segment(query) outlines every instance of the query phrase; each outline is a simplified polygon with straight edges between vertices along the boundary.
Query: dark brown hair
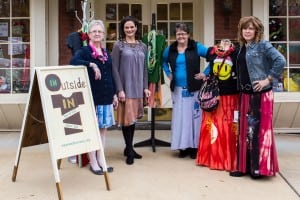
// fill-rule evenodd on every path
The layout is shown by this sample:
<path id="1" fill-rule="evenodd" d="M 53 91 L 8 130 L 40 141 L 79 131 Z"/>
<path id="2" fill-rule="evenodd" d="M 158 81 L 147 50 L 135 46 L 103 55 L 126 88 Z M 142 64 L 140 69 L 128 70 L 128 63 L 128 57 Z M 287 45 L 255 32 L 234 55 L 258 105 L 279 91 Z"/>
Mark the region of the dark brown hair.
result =
<path id="1" fill-rule="evenodd" d="M 120 23 L 120 34 L 119 39 L 122 40 L 126 37 L 124 30 L 124 26 L 126 22 L 130 21 L 134 23 L 134 24 L 137 28 L 137 30 L 135 34 L 136 39 L 139 39 L 140 38 L 139 27 L 139 23 L 137 19 L 135 17 L 131 16 L 127 16 L 123 18 Z"/>

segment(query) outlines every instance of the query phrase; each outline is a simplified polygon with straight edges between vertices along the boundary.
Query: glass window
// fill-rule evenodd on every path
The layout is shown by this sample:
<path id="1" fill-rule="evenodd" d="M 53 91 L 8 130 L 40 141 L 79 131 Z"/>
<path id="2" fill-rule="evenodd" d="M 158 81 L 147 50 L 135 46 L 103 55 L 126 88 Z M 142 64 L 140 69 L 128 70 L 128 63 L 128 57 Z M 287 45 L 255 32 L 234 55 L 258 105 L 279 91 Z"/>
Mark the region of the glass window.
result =
<path id="1" fill-rule="evenodd" d="M 0 1 L 0 93 L 27 93 L 29 89 L 30 77 L 30 27 L 29 0 L 18 1 L 12 0 L 8 0 L 4 1 Z"/>
<path id="2" fill-rule="evenodd" d="M 157 22 L 157 32 L 159 32 L 161 34 L 166 36 L 167 39 L 168 37 L 168 23 L 166 22 Z"/>
<path id="3" fill-rule="evenodd" d="M 119 36 L 120 30 L 119 31 L 120 21 L 126 16 L 134 16 L 141 22 L 142 20 L 142 4 L 128 4 L 123 3 L 119 4 L 106 4 L 105 11 L 106 20 L 107 20 L 105 25 L 106 27 L 106 47 L 111 53 L 113 46 L 113 44 L 118 40 Z M 139 32 L 142 33 L 146 30 L 140 22 L 139 27 Z"/>
<path id="4" fill-rule="evenodd" d="M 183 3 L 182 6 L 182 19 L 185 20 L 192 20 L 193 18 L 193 4 L 191 3 Z"/>
<path id="5" fill-rule="evenodd" d="M 140 21 L 142 20 L 142 5 L 140 4 L 132 4 L 131 7 L 131 15 L 135 17 Z"/>
<path id="6" fill-rule="evenodd" d="M 107 4 L 106 7 L 106 20 L 116 20 L 116 4 Z"/>
<path id="7" fill-rule="evenodd" d="M 276 1 L 270 0 L 269 5 L 269 15 L 272 16 L 286 16 L 286 0 L 278 1 Z"/>
<path id="8" fill-rule="evenodd" d="M 157 16 L 157 30 L 160 34 L 164 34 L 166 37 L 166 41 L 167 45 L 168 45 L 175 41 L 176 37 L 175 36 L 175 31 L 176 23 L 180 22 L 184 22 L 185 23 L 189 26 L 190 30 L 190 36 L 192 39 L 193 33 L 193 3 L 171 3 L 169 4 L 157 4 L 156 10 Z"/>
<path id="9" fill-rule="evenodd" d="M 289 27 L 291 27 L 291 29 L 289 29 L 289 40 L 292 41 L 300 41 L 300 18 L 292 19 L 294 18 L 290 19 L 289 20 Z"/>
<path id="10" fill-rule="evenodd" d="M 116 40 L 117 38 L 117 23 L 107 23 L 106 38 L 106 40 Z"/>
<path id="11" fill-rule="evenodd" d="M 29 0 L 22 0 L 16 1 L 18 0 L 13 0 L 12 2 L 11 0 L 12 8 L 13 8 L 12 11 L 12 17 L 29 17 Z M 0 2 L 4 2 L 6 1 L 2 1 Z M 9 1 L 7 0 L 6 0 L 7 2 Z"/>
<path id="12" fill-rule="evenodd" d="M 0 17 L 9 17 L 10 15 L 10 1 L 6 0 L 8 1 L 3 1 L 1 0 L 0 3 Z"/>
<path id="13" fill-rule="evenodd" d="M 168 17 L 168 5 L 166 4 L 157 4 L 157 20 L 166 20 L 168 19 L 167 15 Z"/>
<path id="14" fill-rule="evenodd" d="M 171 3 L 170 6 L 170 20 L 180 20 L 180 3 Z"/>
<path id="15" fill-rule="evenodd" d="M 269 40 L 272 41 L 286 41 L 287 39 L 287 31 L 286 20 L 279 18 L 271 18 L 269 21 Z"/>
<path id="16" fill-rule="evenodd" d="M 300 14 L 300 1 L 298 0 L 289 0 L 289 16 L 299 16 Z"/>
<path id="17" fill-rule="evenodd" d="M 119 4 L 119 8 L 118 17 L 119 15 L 118 19 L 120 20 L 124 19 L 122 18 L 129 15 L 129 4 Z"/>

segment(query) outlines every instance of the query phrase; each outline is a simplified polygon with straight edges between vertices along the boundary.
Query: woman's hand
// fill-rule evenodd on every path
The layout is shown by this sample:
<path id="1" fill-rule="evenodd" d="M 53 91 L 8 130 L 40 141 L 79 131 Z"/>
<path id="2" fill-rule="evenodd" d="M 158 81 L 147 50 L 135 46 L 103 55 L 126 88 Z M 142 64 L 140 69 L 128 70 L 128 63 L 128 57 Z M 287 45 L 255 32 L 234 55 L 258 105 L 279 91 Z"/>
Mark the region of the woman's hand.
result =
<path id="1" fill-rule="evenodd" d="M 144 89 L 144 93 L 146 98 L 149 98 L 151 94 L 151 91 L 148 89 Z"/>
<path id="2" fill-rule="evenodd" d="M 117 109 L 119 101 L 118 102 L 118 98 L 117 95 L 114 95 L 113 98 L 113 108 L 116 109 Z"/>
<path id="3" fill-rule="evenodd" d="M 198 80 L 202 80 L 201 79 L 205 80 L 206 79 L 206 75 L 205 74 L 200 72 L 200 73 L 195 74 L 194 78 Z"/>
<path id="4" fill-rule="evenodd" d="M 259 92 L 266 86 L 270 84 L 270 81 L 267 77 L 266 79 L 258 81 L 254 81 L 253 83 L 254 85 L 253 89 L 255 92 Z"/>
<path id="5" fill-rule="evenodd" d="M 126 98 L 125 93 L 124 91 L 119 91 L 118 96 L 118 100 L 121 102 L 125 102 L 125 96 Z"/>
<path id="6" fill-rule="evenodd" d="M 101 74 L 100 70 L 97 65 L 98 64 L 92 63 L 90 63 L 89 66 L 92 67 L 93 71 L 94 69 L 95 76 L 95 80 L 100 80 L 101 78 Z"/>

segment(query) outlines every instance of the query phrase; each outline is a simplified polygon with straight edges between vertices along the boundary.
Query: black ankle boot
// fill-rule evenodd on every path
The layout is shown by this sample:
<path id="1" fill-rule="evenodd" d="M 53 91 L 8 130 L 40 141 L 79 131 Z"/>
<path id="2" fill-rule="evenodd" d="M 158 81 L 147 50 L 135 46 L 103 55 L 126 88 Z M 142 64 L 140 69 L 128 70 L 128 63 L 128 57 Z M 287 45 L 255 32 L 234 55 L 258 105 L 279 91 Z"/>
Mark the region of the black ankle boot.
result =
<path id="1" fill-rule="evenodd" d="M 135 160 L 136 159 L 141 159 L 142 157 L 142 155 L 138 154 L 134 149 L 133 151 Z M 125 148 L 123 154 L 124 156 L 128 156 L 128 152 L 127 148 Z"/>
<path id="2" fill-rule="evenodd" d="M 126 161 L 127 164 L 130 165 L 134 163 L 134 154 L 132 149 L 128 151 Z"/>

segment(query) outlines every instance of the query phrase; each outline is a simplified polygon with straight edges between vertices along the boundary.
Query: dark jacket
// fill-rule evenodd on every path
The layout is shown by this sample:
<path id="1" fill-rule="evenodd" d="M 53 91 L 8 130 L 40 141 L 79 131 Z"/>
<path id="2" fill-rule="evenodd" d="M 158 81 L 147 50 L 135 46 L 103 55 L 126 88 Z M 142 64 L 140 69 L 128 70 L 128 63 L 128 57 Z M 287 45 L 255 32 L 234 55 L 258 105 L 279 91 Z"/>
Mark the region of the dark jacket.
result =
<path id="1" fill-rule="evenodd" d="M 187 88 L 189 92 L 193 92 L 199 90 L 203 82 L 202 80 L 195 80 L 194 75 L 200 72 L 200 57 L 198 54 L 196 41 L 189 39 L 188 42 L 188 46 L 186 50 L 185 51 L 185 55 L 187 71 Z M 174 72 L 176 68 L 176 59 L 178 55 L 177 46 L 178 44 L 176 40 L 174 43 L 170 45 L 170 48 L 168 56 L 168 61 L 170 65 L 172 72 Z M 171 91 L 174 91 L 174 79 L 172 79 L 170 85 Z"/>
<path id="2" fill-rule="evenodd" d="M 85 46 L 75 52 L 75 54 L 72 58 L 70 62 L 71 65 L 83 65 L 87 67 L 88 74 L 90 82 L 92 94 L 95 106 L 96 105 L 107 105 L 112 104 L 113 100 L 113 96 L 115 93 L 115 88 L 113 79 L 112 74 L 112 61 L 110 56 L 108 52 L 107 51 L 108 56 L 108 60 L 103 64 L 99 59 L 96 59 L 92 57 L 92 51 L 90 47 L 89 46 Z M 94 71 L 89 65 L 90 62 L 96 63 L 99 68 L 101 73 L 101 79 L 99 80 L 95 80 L 95 75 Z"/>

